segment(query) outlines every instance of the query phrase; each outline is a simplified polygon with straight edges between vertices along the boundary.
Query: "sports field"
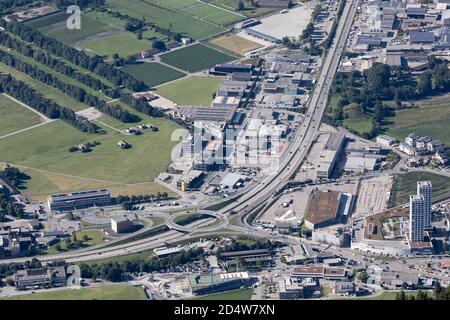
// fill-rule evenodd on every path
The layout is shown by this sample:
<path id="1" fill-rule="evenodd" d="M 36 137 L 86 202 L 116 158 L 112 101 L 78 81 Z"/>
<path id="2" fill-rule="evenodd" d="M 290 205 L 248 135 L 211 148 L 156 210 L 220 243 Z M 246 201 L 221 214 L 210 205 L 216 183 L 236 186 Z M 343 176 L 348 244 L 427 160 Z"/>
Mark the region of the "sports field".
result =
<path id="1" fill-rule="evenodd" d="M 94 41 L 85 45 L 85 48 L 91 50 L 99 55 L 111 57 L 114 53 L 118 53 L 122 57 L 127 57 L 149 49 L 151 49 L 152 45 L 150 41 L 146 40 L 147 39 L 138 40 L 136 35 L 132 33 L 128 32 L 118 34 L 114 35 Z"/>
<path id="2" fill-rule="evenodd" d="M 124 71 L 132 75 L 137 79 L 142 81 L 150 88 L 185 76 L 185 74 L 179 71 L 161 64 L 157 63 L 142 63 L 136 64 L 129 65 L 123 68 Z"/>
<path id="3" fill-rule="evenodd" d="M 76 289 L 71 289 L 55 290 L 47 292 L 42 292 L 26 294 L 16 295 L 6 299 L 7 300 L 146 300 L 147 298 L 144 291 L 141 287 L 136 287 L 125 284 L 118 284 L 116 285 L 108 285 Z"/>
<path id="4" fill-rule="evenodd" d="M 233 52 L 240 55 L 245 55 L 245 53 L 264 47 L 260 44 L 241 37 L 233 34 L 234 35 L 226 35 L 210 41 L 210 43 L 217 46 Z"/>
<path id="5" fill-rule="evenodd" d="M 161 86 L 157 88 L 157 93 L 178 104 L 187 105 L 202 105 L 209 106 L 213 100 L 213 94 L 218 90 L 223 79 L 222 77 L 189 77 Z"/>
<path id="6" fill-rule="evenodd" d="M 190 46 L 161 55 L 161 61 L 174 66 L 180 69 L 192 72 L 197 72 L 214 66 L 215 64 L 228 62 L 237 59 L 234 57 L 201 44 L 196 44 L 191 46 Z"/>
<path id="7" fill-rule="evenodd" d="M 0 161 L 52 172 L 75 176 L 81 178 L 96 179 L 103 183 L 113 182 L 111 183 L 129 184 L 139 182 L 149 182 L 163 170 L 170 162 L 170 155 L 174 142 L 170 141 L 171 133 L 178 126 L 169 120 L 161 119 L 151 119 L 151 122 L 159 128 L 158 132 L 146 131 L 142 136 L 130 136 L 108 129 L 106 134 L 96 135 L 83 133 L 62 121 L 58 121 L 21 133 L 0 140 Z M 101 144 L 93 148 L 92 152 L 86 153 L 77 152 L 73 153 L 68 152 L 69 147 L 94 141 L 99 141 Z M 122 150 L 117 144 L 119 140 L 125 140 L 132 145 L 132 149 Z"/>
<path id="8" fill-rule="evenodd" d="M 449 125 L 450 113 L 450 95 L 447 95 L 440 98 L 436 98 L 430 101 L 424 100 L 426 101 L 414 102 L 418 107 L 413 109 L 395 110 L 395 117 L 385 119 L 393 123 L 388 125 L 386 134 L 390 135 L 402 141 L 403 141 L 408 134 L 414 132 L 420 135 L 426 135 L 430 137 L 434 140 L 440 140 L 447 144 L 450 144 L 450 131 L 448 127 Z"/>
<path id="9" fill-rule="evenodd" d="M 15 102 L 4 95 L 0 93 L 0 137 L 32 126 L 41 123 L 41 118 L 39 115 L 32 111 Z"/>
<path id="10" fill-rule="evenodd" d="M 213 23 L 221 25 L 228 25 L 247 18 L 241 14 L 234 11 L 221 8 L 202 1 L 194 0 L 146 0 L 150 3 L 153 3 L 159 6 L 167 8 L 176 10 L 185 14 L 193 16 L 197 18 L 206 20 Z"/>
<path id="11" fill-rule="evenodd" d="M 417 193 L 417 181 L 431 181 L 433 189 L 433 199 L 435 200 L 440 197 L 450 194 L 450 178 L 448 177 L 426 172 L 408 172 L 408 173 L 396 175 L 394 179 L 394 183 L 391 192 L 391 196 L 389 200 L 389 207 L 393 207 L 407 203 L 409 200 L 409 196 Z"/>
<path id="12" fill-rule="evenodd" d="M 126 14 L 138 19 L 142 19 L 143 16 L 154 24 L 164 28 L 170 29 L 174 32 L 180 33 L 184 36 L 190 37 L 194 39 L 201 39 L 221 32 L 225 30 L 225 28 L 207 21 L 201 20 L 195 17 L 178 11 L 173 9 L 169 9 L 159 6 L 155 6 L 155 4 L 148 0 L 130 0 L 126 1 L 120 0 L 107 0 L 106 2 L 107 6 L 113 10 Z"/>

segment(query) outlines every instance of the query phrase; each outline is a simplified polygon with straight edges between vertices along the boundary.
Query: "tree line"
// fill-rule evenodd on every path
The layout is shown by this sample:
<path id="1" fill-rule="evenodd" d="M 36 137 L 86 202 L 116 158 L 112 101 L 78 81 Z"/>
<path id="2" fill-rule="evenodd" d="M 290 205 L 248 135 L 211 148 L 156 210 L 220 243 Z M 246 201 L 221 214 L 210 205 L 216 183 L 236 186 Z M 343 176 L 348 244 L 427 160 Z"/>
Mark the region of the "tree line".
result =
<path id="1" fill-rule="evenodd" d="M 163 257 L 153 257 L 149 259 L 131 259 L 126 261 L 95 264 L 80 264 L 81 277 L 86 278 L 100 278 L 108 281 L 117 282 L 125 280 L 128 273 L 139 273 L 143 272 L 147 273 L 168 270 L 202 259 L 203 259 L 203 248 L 197 248 L 195 249 L 183 250 L 178 253 Z"/>
<path id="2" fill-rule="evenodd" d="M 25 25 L 15 21 L 7 22 L 3 20 L 0 20 L 0 27 L 3 27 L 7 31 L 19 37 L 23 40 L 29 43 L 32 43 L 48 52 L 64 59 L 76 65 L 95 73 L 99 76 L 107 79 L 116 85 L 120 86 L 124 86 L 130 90 L 135 91 L 141 91 L 147 88 L 143 82 L 136 79 L 131 75 L 111 65 L 104 63 L 102 58 L 98 56 L 91 57 L 80 51 L 67 45 L 63 44 L 57 40 L 46 36 L 36 30 L 30 28 Z"/>
<path id="3" fill-rule="evenodd" d="M 341 0 L 338 10 L 336 14 L 336 17 L 333 23 L 329 34 L 325 41 L 321 44 L 325 49 L 329 49 L 331 46 L 335 37 L 337 30 L 339 21 L 341 17 L 344 10 L 346 4 L 346 0 Z"/>
<path id="4" fill-rule="evenodd" d="M 66 107 L 63 107 L 51 100 L 44 98 L 44 96 L 23 82 L 15 79 L 9 74 L 0 77 L 0 93 L 5 93 L 26 104 L 51 119 L 60 119 L 68 123 L 83 132 L 96 133 L 99 131 L 99 127 L 82 117 L 76 115 L 74 111 Z"/>
<path id="5" fill-rule="evenodd" d="M 404 290 L 403 289 L 399 292 L 396 295 L 396 300 L 423 300 L 427 301 L 434 300 L 450 300 L 450 285 L 445 288 L 444 288 L 439 284 L 434 288 L 432 293 L 425 291 L 419 290 L 416 295 L 412 295 L 406 294 Z"/>
<path id="6" fill-rule="evenodd" d="M 76 5 L 82 8 L 84 8 L 90 6 L 100 6 L 105 4 L 105 0 L 53 0 L 52 2 L 59 8 L 66 8 L 72 5 Z"/>
<path id="7" fill-rule="evenodd" d="M 124 25 L 126 31 L 128 27 L 130 29 L 127 31 L 136 31 L 142 29 L 144 26 L 149 28 L 150 30 L 154 30 L 155 32 L 160 33 L 164 35 L 168 38 L 177 42 L 180 42 L 182 38 L 182 34 L 175 32 L 168 28 L 161 27 L 153 23 L 146 21 L 144 14 L 142 19 L 138 19 L 125 14 L 118 11 L 114 11 L 109 8 L 98 8 L 97 11 L 108 14 L 115 18 L 119 19 L 126 22 L 125 27 Z"/>
<path id="8" fill-rule="evenodd" d="M 47 53 L 40 50 L 36 50 L 20 39 L 13 37 L 8 32 L 2 32 L 0 35 L 0 44 L 4 45 L 4 46 L 21 53 L 23 56 L 29 57 L 46 66 L 53 69 L 58 72 L 72 78 L 77 81 L 95 90 L 100 90 L 112 98 L 116 98 L 119 97 L 119 92 L 106 85 L 100 80 L 89 75 L 78 72 L 73 68 L 65 63 L 60 59 L 56 59 Z"/>
<path id="9" fill-rule="evenodd" d="M 24 73 L 33 78 L 45 84 L 53 87 L 80 102 L 96 108 L 102 112 L 125 123 L 134 122 L 138 121 L 140 119 L 135 115 L 131 114 L 118 105 L 107 104 L 105 101 L 87 92 L 83 89 L 79 87 L 62 81 L 56 78 L 51 74 L 39 69 L 33 65 L 25 62 L 8 53 L 0 50 L 0 62 L 14 68 L 19 71 Z"/>

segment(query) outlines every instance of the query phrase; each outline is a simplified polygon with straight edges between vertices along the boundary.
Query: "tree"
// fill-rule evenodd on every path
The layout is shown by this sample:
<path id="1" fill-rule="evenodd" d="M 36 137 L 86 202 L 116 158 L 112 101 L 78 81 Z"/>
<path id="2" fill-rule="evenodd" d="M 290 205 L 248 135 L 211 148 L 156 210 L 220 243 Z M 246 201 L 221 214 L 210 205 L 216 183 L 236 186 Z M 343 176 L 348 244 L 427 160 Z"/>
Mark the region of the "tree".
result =
<path id="1" fill-rule="evenodd" d="M 406 295 L 403 289 L 403 287 L 400 292 L 396 293 L 396 300 L 406 300 Z"/>
<path id="2" fill-rule="evenodd" d="M 237 4 L 237 11 L 241 11 L 245 9 L 245 6 L 244 1 L 240 0 L 239 0 Z"/>
<path id="3" fill-rule="evenodd" d="M 136 35 L 137 39 L 138 40 L 142 40 L 143 38 L 143 34 L 142 30 L 138 30 L 140 31 L 137 31 Z"/>
<path id="4" fill-rule="evenodd" d="M 432 90 L 432 76 L 430 72 L 425 72 L 419 76 L 417 83 L 417 88 L 416 86 L 417 91 L 420 96 L 425 96 L 430 94 Z"/>
<path id="5" fill-rule="evenodd" d="M 361 282 L 366 283 L 367 283 L 367 281 L 369 277 L 366 271 L 364 270 L 363 270 L 358 273 L 358 278 Z"/>
<path id="6" fill-rule="evenodd" d="M 84 242 L 90 241 L 89 240 L 89 236 L 86 234 L 84 234 L 82 238 Z"/>

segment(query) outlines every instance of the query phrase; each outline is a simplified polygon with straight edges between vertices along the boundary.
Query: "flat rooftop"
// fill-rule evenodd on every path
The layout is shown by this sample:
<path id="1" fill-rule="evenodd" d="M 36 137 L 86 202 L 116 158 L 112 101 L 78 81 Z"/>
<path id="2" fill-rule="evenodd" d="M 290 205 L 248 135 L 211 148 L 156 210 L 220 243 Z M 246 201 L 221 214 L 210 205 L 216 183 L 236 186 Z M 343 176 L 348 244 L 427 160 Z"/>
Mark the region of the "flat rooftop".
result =
<path id="1" fill-rule="evenodd" d="M 307 211 L 304 219 L 311 223 L 316 224 L 324 222 L 335 219 L 337 215 L 339 207 L 341 197 L 341 193 L 333 191 L 326 192 L 318 191 L 314 191 L 311 195 L 309 202 Z"/>

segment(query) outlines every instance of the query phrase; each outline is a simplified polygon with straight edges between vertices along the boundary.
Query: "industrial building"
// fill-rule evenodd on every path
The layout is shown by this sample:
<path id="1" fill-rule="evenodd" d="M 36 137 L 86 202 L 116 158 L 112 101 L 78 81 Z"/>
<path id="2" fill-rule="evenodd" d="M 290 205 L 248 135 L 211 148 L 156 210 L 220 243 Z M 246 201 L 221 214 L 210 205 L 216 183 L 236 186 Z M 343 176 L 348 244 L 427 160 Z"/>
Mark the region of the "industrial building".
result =
<path id="1" fill-rule="evenodd" d="M 292 277 L 299 278 L 299 279 L 304 278 L 323 279 L 338 280 L 342 280 L 347 279 L 347 271 L 343 268 L 328 267 L 318 266 L 311 266 L 307 267 L 297 267 L 293 269 L 292 273 Z"/>
<path id="2" fill-rule="evenodd" d="M 118 216 L 120 217 L 115 217 L 111 218 L 111 228 L 114 232 L 118 234 L 121 233 L 126 233 L 134 230 L 134 225 L 132 221 L 130 220 L 125 216 Z"/>
<path id="3" fill-rule="evenodd" d="M 317 165 L 317 171 L 316 169 L 317 178 L 326 178 L 326 179 L 330 178 L 336 163 L 337 163 L 340 154 L 344 146 L 345 142 L 345 136 L 341 134 L 335 133 L 331 133 L 323 149 L 320 154 L 320 158 Z"/>
<path id="4" fill-rule="evenodd" d="M 66 285 L 66 273 L 64 267 L 56 267 L 52 268 L 48 268 L 32 269 L 21 270 L 17 271 L 14 277 L 14 282 L 17 289 L 20 290 L 55 287 L 64 286 Z"/>
<path id="5" fill-rule="evenodd" d="M 241 259 L 248 265 L 256 265 L 258 262 L 267 265 L 271 263 L 272 257 L 270 249 L 256 249 L 254 250 L 246 250 L 229 252 L 221 253 L 219 256 L 220 260 L 222 260 L 227 267 L 232 267 L 238 265 L 238 260 Z"/>
<path id="6" fill-rule="evenodd" d="M 48 201 L 48 206 L 51 211 L 64 211 L 80 209 L 96 206 L 103 206 L 110 205 L 112 200 L 109 192 L 105 189 L 101 189 L 99 190 L 94 190 L 75 192 L 67 194 L 57 194 L 49 196 Z"/>
<path id="7" fill-rule="evenodd" d="M 309 199 L 307 211 L 304 219 L 304 223 L 307 228 L 312 230 L 338 223 L 342 220 L 343 216 L 347 216 L 351 210 L 353 202 L 353 196 L 350 194 L 331 191 L 326 192 L 318 191 L 314 191 Z"/>
<path id="8" fill-rule="evenodd" d="M 189 283 L 191 287 L 192 292 L 196 295 L 202 295 L 215 293 L 238 289 L 244 287 L 248 287 L 256 283 L 258 279 L 250 276 L 248 272 L 233 272 L 235 273 L 215 274 L 202 274 L 192 275 L 188 276 Z"/>

